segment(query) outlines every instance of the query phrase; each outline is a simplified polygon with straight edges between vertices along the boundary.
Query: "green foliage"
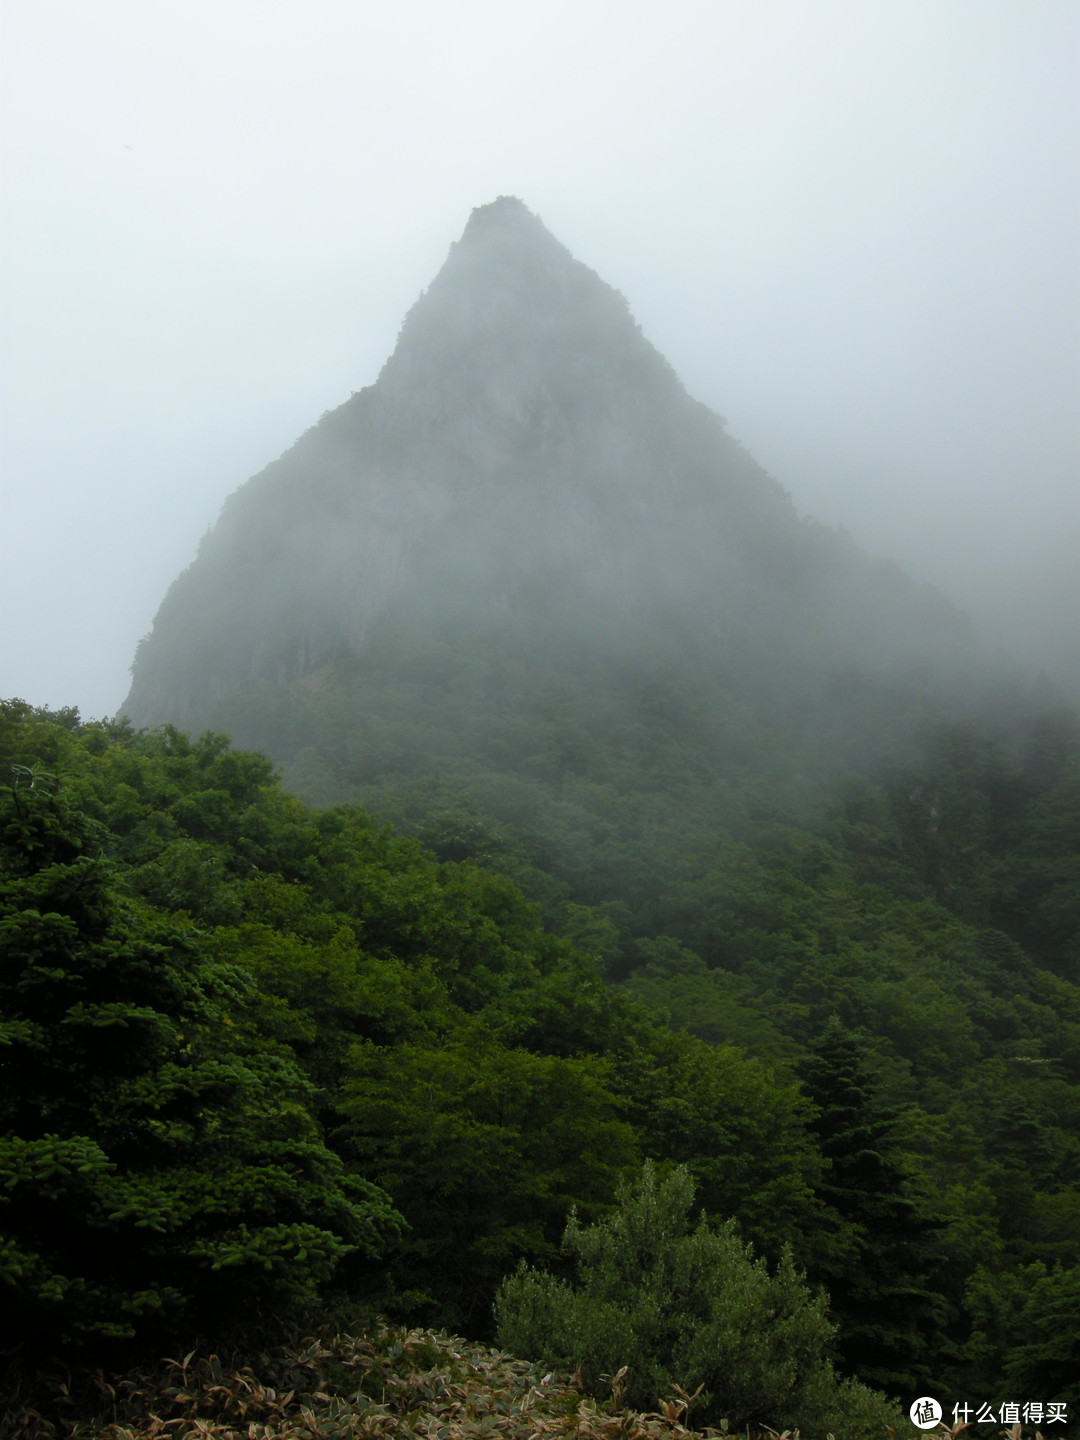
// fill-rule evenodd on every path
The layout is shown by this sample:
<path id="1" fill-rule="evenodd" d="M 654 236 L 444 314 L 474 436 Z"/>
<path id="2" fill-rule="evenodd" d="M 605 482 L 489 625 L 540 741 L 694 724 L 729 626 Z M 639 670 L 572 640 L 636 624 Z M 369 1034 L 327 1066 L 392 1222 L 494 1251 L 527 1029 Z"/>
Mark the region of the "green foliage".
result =
<path id="1" fill-rule="evenodd" d="M 618 1210 L 596 1225 L 584 1227 L 572 1216 L 563 1243 L 575 1269 L 572 1282 L 523 1267 L 503 1283 L 496 1299 L 499 1342 L 517 1353 L 548 1362 L 580 1367 L 587 1389 L 602 1394 L 605 1379 L 625 1367 L 625 1391 L 633 1405 L 653 1407 L 675 1385 L 690 1393 L 702 1390 L 693 1413 L 711 1424 L 802 1426 L 812 1435 L 820 1433 L 825 1411 L 843 1409 L 842 1391 L 824 1356 L 832 1333 L 822 1296 L 812 1297 L 787 1251 L 772 1272 L 739 1238 L 734 1221 L 714 1229 L 703 1216 L 693 1224 L 694 1184 L 686 1168 L 678 1167 L 663 1179 L 647 1164 L 635 1185 L 620 1189 Z M 839 1433 L 884 1435 L 886 1425 L 897 1418 L 885 1401 L 858 1392 L 871 1417 L 865 1429 L 838 1426 Z"/>
<path id="2" fill-rule="evenodd" d="M 880 1107 L 865 1069 L 864 1053 L 856 1038 L 833 1019 L 800 1064 L 800 1078 L 818 1113 L 812 1123 L 827 1167 L 817 1189 L 830 1214 L 831 1234 L 811 1269 L 812 1277 L 826 1285 L 840 1333 L 835 1349 L 842 1368 L 883 1389 L 913 1393 L 937 1374 L 948 1351 L 944 1326 L 945 1300 L 929 1281 L 942 1255 L 935 1238 L 938 1226 L 921 1211 L 911 1185 L 897 1157 L 891 1117 Z"/>
<path id="3" fill-rule="evenodd" d="M 966 1354 L 973 1375 L 989 1394 L 1003 1386 L 1011 1393 L 1033 1395 L 1076 1405 L 1078 1397 L 1077 1378 L 1080 1373 L 1080 1268 L 1036 1264 L 995 1274 L 980 1265 L 969 1283 L 968 1304 L 974 1323 Z"/>
<path id="4" fill-rule="evenodd" d="M 554 1256 L 568 1210 L 576 1203 L 592 1211 L 611 1197 L 618 1174 L 637 1158 L 635 1139 L 608 1084 L 605 1064 L 597 1059 L 538 1055 L 497 1043 L 482 1024 L 464 1025 L 441 1043 L 357 1047 L 351 1058 L 341 1107 L 345 1120 L 336 1133 L 344 1152 L 394 1196 L 410 1227 L 390 1257 L 396 1290 L 412 1294 L 447 1323 L 484 1329 L 497 1282 L 522 1255 L 541 1262 Z"/>
<path id="5" fill-rule="evenodd" d="M 266 758 L 229 749 L 222 736 L 151 732 L 0 704 L 0 754 L 15 783 L 4 817 L 4 951 L 20 958 L 0 976 L 3 1166 L 13 1185 L 0 1201 L 9 1268 L 21 1267 L 28 1332 L 59 1333 L 60 1305 L 88 1346 L 106 1323 L 164 1336 L 202 1316 L 293 1305 L 332 1264 L 336 1301 L 486 1332 L 488 1299 L 517 1261 L 559 1271 L 559 1240 L 574 1205 L 582 1228 L 607 1216 L 620 1180 L 643 1159 L 686 1166 L 713 1221 L 731 1217 L 774 1269 L 788 1244 L 812 1278 L 831 1289 L 832 1353 L 862 1375 L 910 1388 L 923 1373 L 959 1392 L 1003 1372 L 1052 1378 L 1073 1359 L 1016 1288 L 1036 1289 L 1049 1315 L 1069 1314 L 1069 1277 L 1080 1257 L 1080 993 L 1068 977 L 1078 740 L 1065 720 L 987 740 L 958 729 L 871 783 L 851 783 L 829 815 L 777 817 L 768 787 L 734 764 L 717 781 L 694 707 L 671 686 L 635 688 L 632 664 L 606 675 L 640 706 L 640 729 L 605 711 L 590 730 L 590 687 L 570 673 L 563 688 L 581 763 L 559 771 L 560 714 L 530 668 L 507 655 L 488 720 L 509 769 L 465 762 L 468 736 L 440 779 L 415 767 L 379 784 L 385 805 L 437 853 L 350 805 L 313 813 L 283 792 Z M 858 1038 L 857 1077 L 833 1055 L 811 1100 L 794 1071 L 834 1014 Z M 386 1206 L 373 1183 L 410 1222 L 378 1259 L 366 1255 Z M 537 719 L 506 730 L 499 698 L 541 706 Z M 422 716 L 429 655 L 417 657 L 412 696 Z"/>
<path id="6" fill-rule="evenodd" d="M 338 1159 L 323 1146 L 308 1109 L 312 1090 L 287 1053 L 263 1045 L 254 1031 L 251 985 L 241 971 L 208 962 L 194 933 L 122 897 L 113 865 L 100 854 L 108 835 L 70 806 L 48 779 L 16 770 L 16 786 L 0 795 L 0 1011 L 4 1020 L 0 1068 L 0 1259 L 8 1303 L 19 1316 L 19 1339 L 29 1347 L 130 1341 L 312 1295 L 347 1252 L 379 1250 L 398 1220 L 382 1191 L 346 1177 Z"/>
<path id="7" fill-rule="evenodd" d="M 647 1003 L 668 1011 L 672 1025 L 712 1044 L 737 1044 L 777 1060 L 797 1054 L 798 1046 L 769 1020 L 755 1003 L 752 987 L 726 969 L 710 968 L 701 957 L 669 936 L 640 940 L 636 947 L 637 965 L 625 982 L 628 991 Z"/>
<path id="8" fill-rule="evenodd" d="M 804 1250 L 822 1221 L 813 1191 L 821 1164 L 808 1135 L 809 1110 L 794 1083 L 773 1073 L 767 1065 L 731 1046 L 710 1046 L 690 1036 L 656 1028 L 644 1031 L 612 1058 L 613 1078 L 645 1156 L 686 1165 L 698 1184 L 702 1203 L 713 1216 L 738 1215 L 744 1233 L 774 1257 L 790 1242 Z"/>
<path id="9" fill-rule="evenodd" d="M 211 1011 L 180 1031 L 190 1067 L 224 1064 L 221 1033 L 242 1050 L 249 1079 L 297 1060 L 320 1089 L 316 1095 L 291 1073 L 297 1114 L 315 1115 L 350 1175 L 383 1185 L 410 1225 L 380 1266 L 352 1257 L 337 1278 L 407 1315 L 419 1313 L 483 1330 L 496 1282 L 521 1256 L 542 1264 L 553 1259 L 570 1208 L 597 1215 L 613 1198 L 618 1177 L 644 1153 L 693 1160 L 716 1206 L 735 1207 L 754 1195 L 762 1200 L 752 1230 L 774 1249 L 800 1230 L 813 1166 L 793 1088 L 775 1082 L 761 1063 L 678 1037 L 638 1005 L 604 986 L 596 962 L 541 929 L 536 911 L 506 879 L 469 861 L 444 863 L 350 807 L 312 815 L 280 794 L 259 758 L 231 754 L 213 736 L 194 743 L 174 731 L 139 736 L 103 727 L 56 728 L 46 717 L 6 711 L 11 752 L 44 755 L 64 771 L 64 790 L 92 808 L 113 903 L 187 957 Z M 565 917 L 596 951 L 611 923 L 580 906 Z M 220 1016 L 211 982 L 229 987 Z M 195 1034 L 214 1044 L 213 1054 L 196 1053 Z M 167 1008 L 148 1001 L 147 1025 Z"/>

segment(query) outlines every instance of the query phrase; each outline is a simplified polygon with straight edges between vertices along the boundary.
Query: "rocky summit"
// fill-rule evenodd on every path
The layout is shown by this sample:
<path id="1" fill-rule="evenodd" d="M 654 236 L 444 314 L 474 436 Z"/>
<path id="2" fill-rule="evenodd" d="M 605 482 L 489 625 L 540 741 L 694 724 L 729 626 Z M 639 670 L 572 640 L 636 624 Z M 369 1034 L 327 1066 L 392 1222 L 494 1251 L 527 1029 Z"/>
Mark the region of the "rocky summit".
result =
<path id="1" fill-rule="evenodd" d="M 339 793 L 352 793 L 358 775 L 418 762 L 386 759 L 386 732 L 419 727 L 412 749 L 427 763 L 447 746 L 490 763 L 493 741 L 473 733 L 471 715 L 484 707 L 534 722 L 538 705 L 557 710 L 569 676 L 620 695 L 615 707 L 635 714 L 662 682 L 698 694 L 696 727 L 719 737 L 737 711 L 740 726 L 791 735 L 794 720 L 817 755 L 875 744 L 889 691 L 968 664 L 965 623 L 937 596 L 866 556 L 842 535 L 800 518 L 786 493 L 727 432 L 723 420 L 689 396 L 669 364 L 643 336 L 622 296 L 571 255 L 520 200 L 503 197 L 475 210 L 439 273 L 405 318 L 397 345 L 374 385 L 357 392 L 230 498 L 191 566 L 174 582 L 137 656 L 124 713 L 135 723 L 221 728 L 289 763 L 301 752 L 327 751 L 325 725 L 349 735 L 355 775 L 338 774 Z M 836 686 L 844 688 L 845 724 L 836 722 Z M 507 680 L 525 668 L 528 683 Z"/>

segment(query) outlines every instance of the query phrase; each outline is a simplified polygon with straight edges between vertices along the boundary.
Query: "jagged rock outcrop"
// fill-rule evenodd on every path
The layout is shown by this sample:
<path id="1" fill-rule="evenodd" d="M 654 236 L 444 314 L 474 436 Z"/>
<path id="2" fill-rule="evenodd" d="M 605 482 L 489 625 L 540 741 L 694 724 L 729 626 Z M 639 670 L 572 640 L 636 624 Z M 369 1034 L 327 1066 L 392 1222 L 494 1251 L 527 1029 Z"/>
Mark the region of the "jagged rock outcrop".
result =
<path id="1" fill-rule="evenodd" d="M 798 675 L 846 675 L 955 664 L 967 647 L 966 629 L 943 601 L 865 556 L 843 537 L 799 519 L 786 493 L 728 434 L 722 420 L 688 395 L 670 366 L 641 334 L 622 297 L 571 255 L 520 201 L 505 197 L 476 210 L 438 275 L 407 316 L 396 348 L 374 385 L 356 394 L 230 498 L 195 560 L 170 589 L 134 663 L 132 691 L 120 710 L 138 724 L 223 725 L 284 754 L 290 743 L 261 729 L 233 700 L 257 688 L 331 684 L 342 660 L 370 658 L 365 714 L 379 702 L 371 668 L 393 669 L 393 649 L 438 634 L 469 670 L 493 653 L 534 655 L 537 668 L 583 663 L 600 654 L 643 669 L 679 656 L 687 673 L 710 672 L 749 706 L 800 706 Z"/>

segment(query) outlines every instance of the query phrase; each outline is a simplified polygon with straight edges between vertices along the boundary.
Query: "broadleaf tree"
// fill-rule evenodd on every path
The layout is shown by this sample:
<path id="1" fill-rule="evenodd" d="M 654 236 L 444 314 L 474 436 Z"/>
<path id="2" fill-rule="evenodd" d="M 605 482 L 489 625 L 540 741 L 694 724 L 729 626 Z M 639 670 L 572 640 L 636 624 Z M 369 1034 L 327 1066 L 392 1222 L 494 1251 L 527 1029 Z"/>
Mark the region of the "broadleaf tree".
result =
<path id="1" fill-rule="evenodd" d="M 52 777 L 20 767 L 0 800 L 0 1266 L 8 1316 L 18 1316 L 18 1339 L 30 1348 L 125 1346 L 225 1323 L 233 1316 L 311 1297 L 347 1252 L 378 1252 L 399 1221 L 385 1194 L 362 1179 L 350 1178 L 322 1141 L 309 1109 L 313 1091 L 287 1050 L 270 1045 L 256 1032 L 252 982 L 239 969 L 206 960 L 193 929 L 122 895 L 108 856 L 109 834 L 72 806 Z"/>

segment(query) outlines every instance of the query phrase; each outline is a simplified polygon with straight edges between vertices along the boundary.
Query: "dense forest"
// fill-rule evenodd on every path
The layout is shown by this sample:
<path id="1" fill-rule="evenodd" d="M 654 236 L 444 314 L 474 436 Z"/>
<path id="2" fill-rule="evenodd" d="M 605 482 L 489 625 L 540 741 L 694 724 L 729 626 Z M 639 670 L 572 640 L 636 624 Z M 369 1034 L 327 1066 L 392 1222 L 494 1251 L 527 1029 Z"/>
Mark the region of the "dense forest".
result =
<path id="1" fill-rule="evenodd" d="M 528 900 L 505 869 L 538 884 L 523 836 L 495 836 L 466 814 L 442 812 L 423 845 L 351 805 L 311 810 L 283 790 L 267 758 L 168 728 L 147 732 L 4 704 L 2 1200 L 4 1271 L 22 1355 L 68 1352 L 115 1359 L 272 1316 L 387 1316 L 528 1346 L 530 1358 L 582 1365 L 595 1381 L 619 1360 L 603 1350 L 615 1306 L 636 1385 L 709 1382 L 708 1418 L 869 1434 L 882 1419 L 845 1375 L 883 1392 L 1072 1401 L 1080 1365 L 1080 992 L 1075 983 L 1080 895 L 1080 737 L 1074 716 L 1049 710 L 1023 737 L 946 734 L 919 769 L 851 785 L 815 830 L 771 823 L 721 847 L 660 932 L 639 922 L 629 893 L 596 907 L 573 898 L 568 877 L 551 875 L 544 900 Z M 661 1292 L 669 1297 L 668 1332 L 700 1331 L 743 1299 L 734 1327 L 759 1339 L 719 1383 L 701 1356 L 652 1353 Z M 783 1340 L 783 1323 L 801 1336 L 802 1373 L 769 1391 Z M 726 1270 L 730 1278 L 719 1306 L 700 1279 Z M 637 1302 L 618 1286 L 632 1244 Z M 649 1226 L 667 1237 L 647 1262 Z"/>

